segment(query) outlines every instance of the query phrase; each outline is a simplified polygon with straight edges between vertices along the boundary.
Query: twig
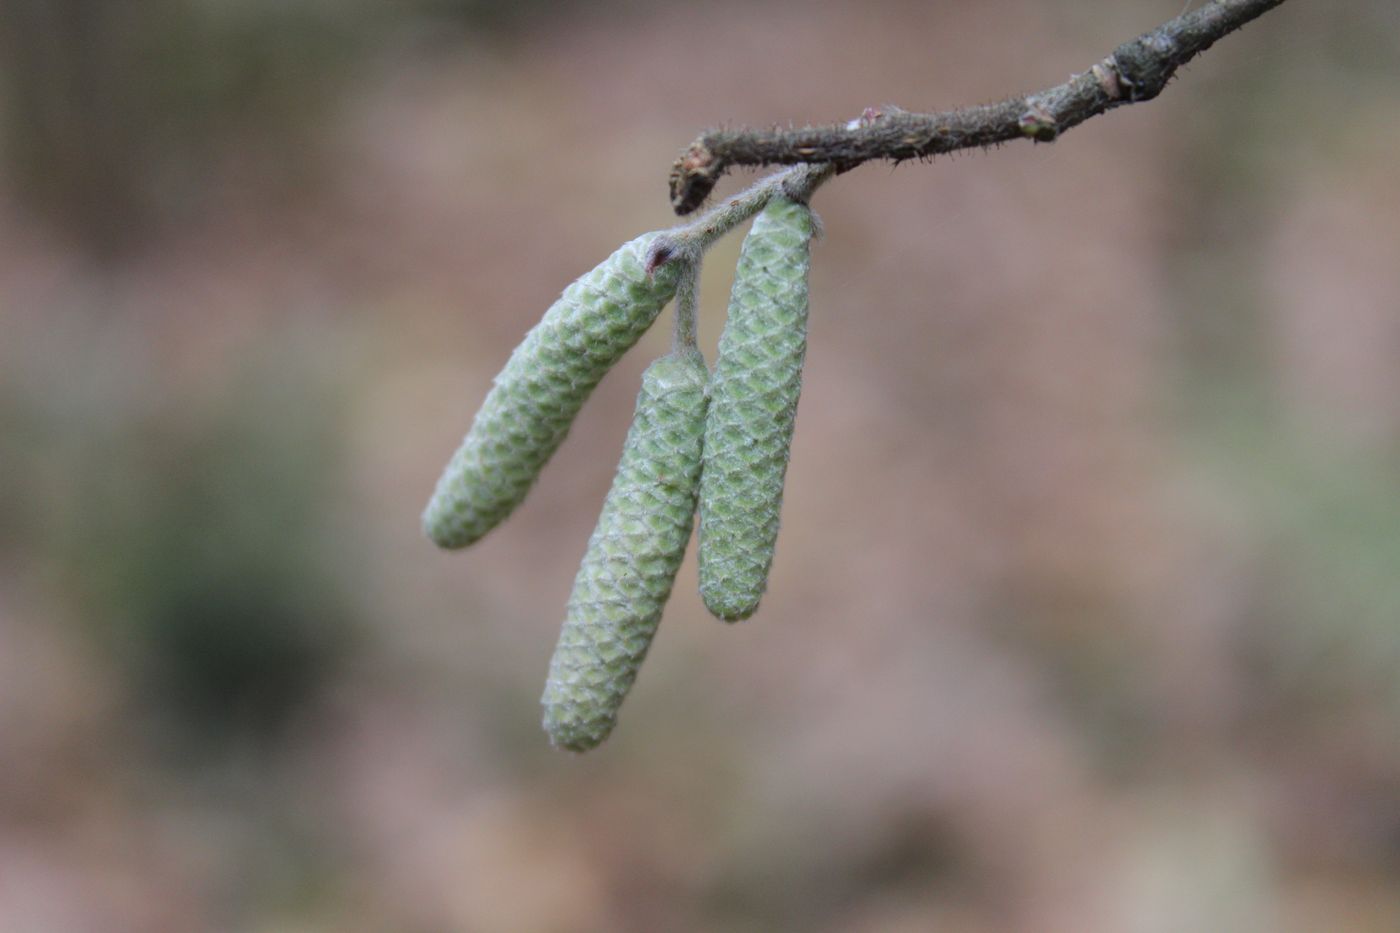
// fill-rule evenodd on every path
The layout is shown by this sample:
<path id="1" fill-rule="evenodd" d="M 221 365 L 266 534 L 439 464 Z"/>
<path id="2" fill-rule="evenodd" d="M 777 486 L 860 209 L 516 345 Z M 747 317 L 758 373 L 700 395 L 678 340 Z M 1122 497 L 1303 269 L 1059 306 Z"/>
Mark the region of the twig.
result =
<path id="1" fill-rule="evenodd" d="M 691 260 L 680 267 L 674 308 L 675 318 L 672 347 L 673 352 L 696 348 L 698 339 L 698 315 L 700 262 Z"/>
<path id="2" fill-rule="evenodd" d="M 822 164 L 796 166 L 761 179 L 693 221 L 670 229 L 656 238 L 648 252 L 646 268 L 649 275 L 667 262 L 678 261 L 698 266 L 705 251 L 721 237 L 762 210 L 773 197 L 780 194 L 793 201 L 807 203 L 817 188 L 835 174 L 834 166 Z"/>
<path id="3" fill-rule="evenodd" d="M 862 118 L 848 123 L 788 130 L 710 130 L 693 142 L 673 166 L 670 178 L 671 201 L 677 214 L 689 214 L 704 202 L 719 179 L 733 165 L 828 163 L 841 173 L 873 159 L 888 159 L 896 162 L 976 147 L 984 148 L 1021 137 L 1048 143 L 1067 130 L 1109 109 L 1157 97 L 1178 68 L 1222 38 L 1285 0 L 1218 0 L 1119 46 L 1110 56 L 1062 85 L 995 104 L 929 114 L 912 113 L 893 106 L 867 110 Z"/>

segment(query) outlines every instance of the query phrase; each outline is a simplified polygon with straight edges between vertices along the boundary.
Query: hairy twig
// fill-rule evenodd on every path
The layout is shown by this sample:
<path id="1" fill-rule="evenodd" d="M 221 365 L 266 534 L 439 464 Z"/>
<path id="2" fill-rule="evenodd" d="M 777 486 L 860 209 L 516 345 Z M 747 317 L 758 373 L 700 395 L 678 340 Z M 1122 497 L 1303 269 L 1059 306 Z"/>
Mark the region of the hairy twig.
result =
<path id="1" fill-rule="evenodd" d="M 733 165 L 828 163 L 841 173 L 876 158 L 899 162 L 974 147 L 987 147 L 1021 137 L 1048 143 L 1070 128 L 1112 108 L 1154 98 L 1161 92 L 1178 68 L 1228 34 L 1285 1 L 1281 0 L 1216 0 L 1117 47 L 1111 55 L 1065 83 L 1034 94 L 1012 98 L 999 103 L 937 113 L 913 113 L 891 106 L 867 110 L 862 118 L 842 124 L 786 130 L 710 130 L 693 142 L 676 162 L 670 176 L 671 201 L 677 214 L 689 214 L 704 202 L 721 176 Z"/>
<path id="2" fill-rule="evenodd" d="M 679 262 L 687 266 L 698 266 L 706 250 L 717 240 L 764 209 L 772 198 L 779 195 L 796 202 L 807 203 L 816 189 L 835 174 L 834 166 L 826 164 L 796 166 L 761 179 L 694 220 L 670 229 L 655 238 L 647 253 L 646 268 L 649 275 L 667 263 Z"/>
<path id="3" fill-rule="evenodd" d="M 700 262 L 687 262 L 680 268 L 675 301 L 675 322 L 672 347 L 673 351 L 678 352 L 696 347 L 698 339 L 698 315 Z"/>
<path id="4" fill-rule="evenodd" d="M 797 202 L 807 203 L 815 190 L 836 173 L 833 165 L 819 164 L 798 166 L 762 179 L 692 221 L 668 230 L 654 242 L 649 252 L 647 267 L 649 273 L 671 260 L 698 262 L 704 251 L 718 239 L 762 210 L 776 194 Z"/>

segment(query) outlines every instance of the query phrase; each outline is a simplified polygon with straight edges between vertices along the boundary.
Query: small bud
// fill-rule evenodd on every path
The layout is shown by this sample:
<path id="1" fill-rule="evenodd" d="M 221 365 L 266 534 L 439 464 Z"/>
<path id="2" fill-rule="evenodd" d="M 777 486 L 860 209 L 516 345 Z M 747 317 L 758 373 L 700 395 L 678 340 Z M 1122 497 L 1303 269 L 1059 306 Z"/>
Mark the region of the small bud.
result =
<path id="1" fill-rule="evenodd" d="M 1022 135 L 1039 142 L 1052 142 L 1057 138 L 1059 130 L 1053 115 L 1039 102 L 1031 100 L 1028 104 L 1028 109 L 1019 116 L 1018 125 Z"/>

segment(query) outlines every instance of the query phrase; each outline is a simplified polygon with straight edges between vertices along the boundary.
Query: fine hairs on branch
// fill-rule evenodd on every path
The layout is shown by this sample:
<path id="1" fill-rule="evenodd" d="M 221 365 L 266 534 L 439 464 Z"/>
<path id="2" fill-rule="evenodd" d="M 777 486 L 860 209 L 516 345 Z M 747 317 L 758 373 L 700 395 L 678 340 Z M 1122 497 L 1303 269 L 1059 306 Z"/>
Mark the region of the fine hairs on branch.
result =
<path id="1" fill-rule="evenodd" d="M 912 113 L 893 106 L 868 109 L 863 118 L 845 123 L 788 130 L 710 130 L 694 141 L 674 164 L 670 177 L 671 202 L 677 214 L 686 215 L 700 206 L 729 167 L 829 163 L 842 173 L 871 160 L 906 161 L 971 148 L 986 148 L 1021 138 L 1050 143 L 1063 132 L 1110 109 L 1156 98 L 1180 67 L 1224 37 L 1285 1 L 1281 0 L 1216 0 L 1119 46 L 1108 57 L 1060 85 L 993 104 L 935 113 Z"/>
<path id="2" fill-rule="evenodd" d="M 577 574 L 543 696 L 544 726 L 554 745 L 576 752 L 594 748 L 610 734 L 656 631 L 698 513 L 700 592 L 707 609 L 725 622 L 748 618 L 759 606 L 773 557 L 806 346 L 810 244 L 818 225 L 808 206 L 813 193 L 832 177 L 873 159 L 900 161 L 1023 138 L 1046 143 L 1095 114 L 1157 96 L 1182 64 L 1284 0 L 1217 0 L 1118 47 L 1110 56 L 1055 88 L 991 105 L 933 114 L 910 113 L 895 107 L 872 109 L 848 123 L 793 130 L 709 131 L 690 145 L 670 172 L 672 206 L 681 215 L 700 207 L 728 167 L 739 165 L 787 165 L 684 225 L 634 238 L 568 287 L 507 360 L 422 515 L 426 536 L 450 550 L 470 545 L 506 519 L 521 502 L 600 379 L 640 338 L 672 298 L 676 298 L 673 350 L 647 368 L 613 484 Z M 742 246 L 713 375 L 696 346 L 699 271 L 705 253 L 718 239 L 758 215 Z"/>

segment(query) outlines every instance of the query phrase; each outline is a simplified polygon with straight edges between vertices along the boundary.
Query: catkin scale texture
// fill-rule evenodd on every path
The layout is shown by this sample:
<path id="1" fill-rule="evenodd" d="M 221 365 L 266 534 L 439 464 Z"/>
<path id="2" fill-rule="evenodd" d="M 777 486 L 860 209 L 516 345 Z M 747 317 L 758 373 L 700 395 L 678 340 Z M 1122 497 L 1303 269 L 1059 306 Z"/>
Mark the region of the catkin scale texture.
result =
<path id="1" fill-rule="evenodd" d="M 634 418 L 613 483 L 577 574 L 542 699 L 544 727 L 555 745 L 577 752 L 593 748 L 607 737 L 651 643 L 690 536 L 696 506 L 704 431 L 708 371 L 700 352 L 686 348 L 659 359 L 645 372 Z"/>
<path id="2" fill-rule="evenodd" d="M 543 466 L 564 439 L 577 412 L 603 376 L 642 335 L 676 291 L 677 273 L 674 262 L 660 266 L 650 278 L 645 270 L 648 248 L 657 234 L 650 232 L 623 245 L 602 263 L 569 286 L 514 351 L 488 393 L 468 433 L 444 471 L 423 516 L 424 531 L 439 547 L 458 548 L 470 545 L 506 518 L 522 501 Z"/>
<path id="3" fill-rule="evenodd" d="M 800 389 L 806 347 L 810 243 L 815 225 L 806 205 L 775 198 L 755 220 L 742 246 L 712 381 L 704 447 L 704 463 L 699 501 L 700 521 L 698 552 L 701 596 L 710 612 L 728 622 L 752 616 L 766 587 L 778 531 L 783 488 Z"/>

